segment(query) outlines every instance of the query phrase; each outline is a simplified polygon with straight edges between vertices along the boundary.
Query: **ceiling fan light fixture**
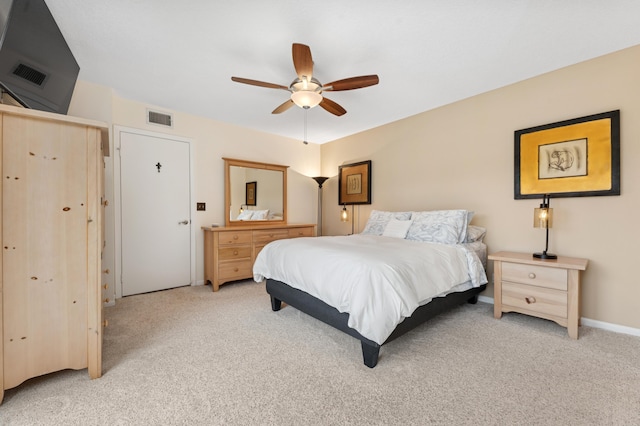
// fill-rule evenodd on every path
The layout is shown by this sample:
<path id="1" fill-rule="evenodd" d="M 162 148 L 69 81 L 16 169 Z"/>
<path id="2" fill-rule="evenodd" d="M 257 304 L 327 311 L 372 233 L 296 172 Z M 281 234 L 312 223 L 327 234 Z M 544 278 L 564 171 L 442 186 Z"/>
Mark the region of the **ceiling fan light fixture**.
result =
<path id="1" fill-rule="evenodd" d="M 314 91 L 306 90 L 302 90 L 291 93 L 291 100 L 298 106 L 302 108 L 312 108 L 318 105 L 322 101 L 323 97 L 318 93 Z"/>

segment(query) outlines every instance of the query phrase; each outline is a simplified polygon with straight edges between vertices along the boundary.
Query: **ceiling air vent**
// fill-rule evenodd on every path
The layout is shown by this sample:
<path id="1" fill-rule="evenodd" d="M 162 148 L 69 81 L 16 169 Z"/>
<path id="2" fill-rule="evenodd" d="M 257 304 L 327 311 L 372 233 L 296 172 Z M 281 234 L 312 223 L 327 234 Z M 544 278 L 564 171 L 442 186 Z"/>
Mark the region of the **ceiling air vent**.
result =
<path id="1" fill-rule="evenodd" d="M 13 74 L 39 86 L 42 86 L 47 76 L 47 75 L 25 64 L 19 63 L 13 71 Z"/>
<path id="2" fill-rule="evenodd" d="M 151 124 L 155 124 L 164 126 L 169 127 L 173 127 L 173 122 L 172 115 L 149 110 L 147 110 L 147 122 Z"/>

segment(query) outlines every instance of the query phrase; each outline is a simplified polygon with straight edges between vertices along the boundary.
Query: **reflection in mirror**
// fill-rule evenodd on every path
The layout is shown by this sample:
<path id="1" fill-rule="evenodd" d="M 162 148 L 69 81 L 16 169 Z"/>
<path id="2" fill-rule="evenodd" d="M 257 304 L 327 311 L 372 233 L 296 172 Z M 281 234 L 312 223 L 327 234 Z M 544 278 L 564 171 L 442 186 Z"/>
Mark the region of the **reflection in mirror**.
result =
<path id="1" fill-rule="evenodd" d="M 248 225 L 267 222 L 272 223 L 286 223 L 286 177 L 287 167 L 277 165 L 225 158 L 225 204 L 227 213 L 226 225 Z"/>
<path id="2" fill-rule="evenodd" d="M 230 166 L 230 173 L 231 191 L 230 214 L 231 220 L 247 220 L 282 219 L 283 213 L 282 171 L 256 169 L 236 166 Z M 246 219 L 238 217 L 242 214 Z"/>

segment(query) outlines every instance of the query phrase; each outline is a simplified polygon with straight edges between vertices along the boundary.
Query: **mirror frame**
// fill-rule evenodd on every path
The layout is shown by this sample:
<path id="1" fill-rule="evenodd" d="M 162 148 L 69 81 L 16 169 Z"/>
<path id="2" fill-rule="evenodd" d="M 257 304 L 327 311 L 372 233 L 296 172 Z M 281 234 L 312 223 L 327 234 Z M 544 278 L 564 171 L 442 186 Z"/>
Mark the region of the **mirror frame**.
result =
<path id="1" fill-rule="evenodd" d="M 228 158 L 223 157 L 225 165 L 225 226 L 244 226 L 267 225 L 282 225 L 287 223 L 287 170 L 289 166 L 279 165 L 267 163 Z M 231 166 L 245 167 L 250 168 L 257 169 L 278 171 L 282 172 L 283 215 L 281 220 L 255 221 L 239 221 L 230 219 L 231 194 L 230 171 Z"/>

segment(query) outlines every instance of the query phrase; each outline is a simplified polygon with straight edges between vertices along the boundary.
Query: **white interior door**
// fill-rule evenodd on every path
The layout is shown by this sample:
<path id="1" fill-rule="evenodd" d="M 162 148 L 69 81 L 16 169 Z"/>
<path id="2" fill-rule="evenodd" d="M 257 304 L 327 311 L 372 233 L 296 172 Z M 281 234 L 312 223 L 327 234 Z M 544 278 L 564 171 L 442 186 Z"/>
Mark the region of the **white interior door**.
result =
<path id="1" fill-rule="evenodd" d="M 120 156 L 121 270 L 122 295 L 125 296 L 187 285 L 191 284 L 192 238 L 190 211 L 190 147 L 188 142 L 158 136 L 122 131 L 120 135 Z"/>

